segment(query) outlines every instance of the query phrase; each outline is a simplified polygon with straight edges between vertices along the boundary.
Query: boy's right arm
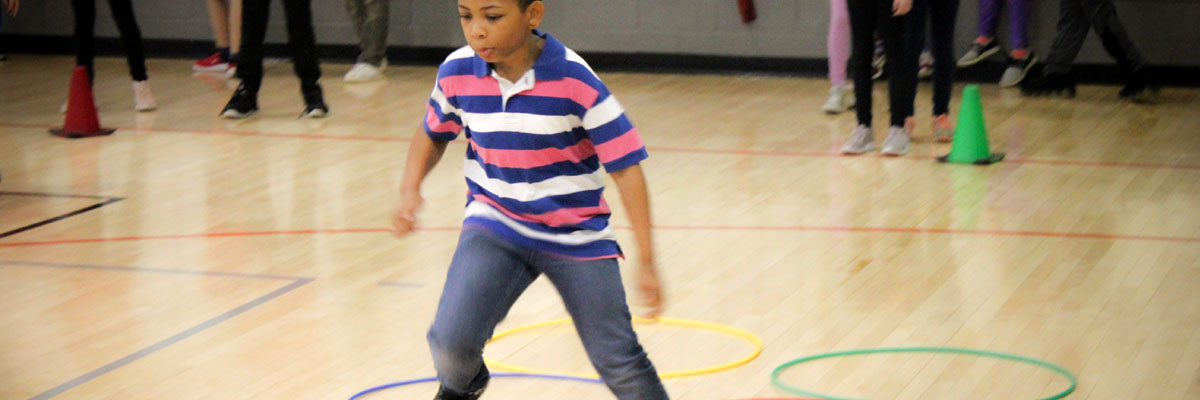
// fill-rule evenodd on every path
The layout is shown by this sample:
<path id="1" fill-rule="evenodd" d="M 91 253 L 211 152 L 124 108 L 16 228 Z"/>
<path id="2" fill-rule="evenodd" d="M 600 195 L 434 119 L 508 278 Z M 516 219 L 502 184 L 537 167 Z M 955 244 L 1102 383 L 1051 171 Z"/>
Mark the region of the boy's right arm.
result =
<path id="1" fill-rule="evenodd" d="M 413 231 L 416 220 L 416 214 L 421 205 L 420 185 L 427 175 L 438 162 L 446 150 L 448 142 L 432 140 L 423 129 L 418 129 L 412 138 L 401 185 L 399 202 L 392 216 L 393 235 L 401 237 Z"/>

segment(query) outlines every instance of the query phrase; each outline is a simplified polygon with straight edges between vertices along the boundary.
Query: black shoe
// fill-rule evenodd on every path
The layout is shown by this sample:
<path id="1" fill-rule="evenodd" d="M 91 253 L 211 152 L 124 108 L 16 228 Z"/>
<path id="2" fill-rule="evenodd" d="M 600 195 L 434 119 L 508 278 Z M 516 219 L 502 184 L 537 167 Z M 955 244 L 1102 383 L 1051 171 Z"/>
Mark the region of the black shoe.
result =
<path id="1" fill-rule="evenodd" d="M 444 387 L 439 387 L 439 390 L 434 400 L 475 400 L 479 399 L 484 391 L 483 388 L 471 393 L 463 395 L 454 393 Z"/>
<path id="2" fill-rule="evenodd" d="M 1058 73 L 1047 75 L 1043 75 L 1041 65 L 1036 65 L 1027 73 L 1027 77 L 1020 84 L 1022 94 L 1026 96 L 1048 96 L 1063 95 L 1069 98 L 1073 98 L 1076 93 L 1076 83 L 1072 74 L 1062 73 Z"/>
<path id="3" fill-rule="evenodd" d="M 1153 74 L 1144 67 L 1132 72 L 1127 79 L 1126 84 L 1119 93 L 1120 98 L 1130 100 L 1134 102 L 1149 102 L 1158 94 L 1159 88 L 1154 82 Z"/>
<path id="4" fill-rule="evenodd" d="M 257 90 L 251 88 L 244 83 L 240 83 L 233 96 L 221 112 L 221 116 L 228 119 L 240 119 L 248 117 L 254 114 L 258 111 L 257 100 Z"/>
<path id="5" fill-rule="evenodd" d="M 306 106 L 300 118 L 323 118 L 328 115 L 329 109 L 323 100 L 323 94 L 320 86 L 313 86 L 302 90 L 302 92 Z"/>

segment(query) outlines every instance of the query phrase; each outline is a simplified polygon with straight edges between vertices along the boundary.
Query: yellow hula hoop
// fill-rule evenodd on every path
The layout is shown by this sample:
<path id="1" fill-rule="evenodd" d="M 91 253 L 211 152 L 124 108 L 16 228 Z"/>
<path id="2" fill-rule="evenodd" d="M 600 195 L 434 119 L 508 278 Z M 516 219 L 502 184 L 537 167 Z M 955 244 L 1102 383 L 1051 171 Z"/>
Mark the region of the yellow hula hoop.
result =
<path id="1" fill-rule="evenodd" d="M 643 323 L 659 323 L 722 333 L 742 339 L 752 344 L 755 348 L 752 353 L 739 360 L 725 364 L 710 367 L 666 372 L 659 373 L 659 377 L 664 379 L 685 377 L 709 374 L 733 369 L 746 364 L 758 357 L 761 353 L 763 348 L 763 342 L 757 335 L 741 329 L 713 323 L 664 317 L 649 319 L 635 317 L 633 321 Z M 542 374 L 568 376 L 582 378 L 599 378 L 598 374 L 574 373 L 532 368 L 509 364 L 489 359 L 485 357 L 484 361 L 486 365 L 499 370 L 531 374 Z M 567 324 L 571 322 L 570 318 L 559 319 L 532 324 L 507 330 L 494 335 L 487 343 L 491 343 L 498 340 L 518 333 L 550 326 Z"/>

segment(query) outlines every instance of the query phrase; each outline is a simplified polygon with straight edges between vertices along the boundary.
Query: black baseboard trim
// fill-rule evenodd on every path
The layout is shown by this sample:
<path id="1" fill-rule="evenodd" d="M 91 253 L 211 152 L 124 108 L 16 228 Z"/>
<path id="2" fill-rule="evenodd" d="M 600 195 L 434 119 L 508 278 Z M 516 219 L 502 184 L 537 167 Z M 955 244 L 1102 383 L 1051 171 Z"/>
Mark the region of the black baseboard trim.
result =
<path id="1" fill-rule="evenodd" d="M 749 57 L 654 53 L 580 52 L 593 68 L 604 71 L 699 74 L 756 74 L 790 76 L 826 77 L 827 62 L 822 58 L 778 57 Z M 61 36 L 0 34 L 0 53 L 17 53 L 66 55 L 73 54 L 74 44 L 71 37 Z M 211 41 L 179 39 L 146 39 L 144 45 L 148 56 L 159 58 L 202 58 L 214 49 Z M 387 51 L 389 63 L 396 65 L 437 65 L 455 48 L 443 47 L 410 47 L 390 46 Z M 1164 86 L 1189 87 L 1200 87 L 1200 66 L 1155 66 L 1157 80 Z M 1079 82 L 1099 84 L 1122 84 L 1117 68 L 1111 64 L 1083 64 L 1075 66 L 1074 71 Z M 956 70 L 956 80 L 963 82 L 995 83 L 1006 66 L 1000 62 L 984 62 L 972 67 Z M 349 44 L 318 44 L 318 54 L 323 62 L 352 63 L 359 52 L 357 46 Z M 117 56 L 122 55 L 119 38 L 97 38 L 97 55 Z M 285 44 L 266 44 L 265 55 L 272 57 L 286 57 L 288 53 Z"/>

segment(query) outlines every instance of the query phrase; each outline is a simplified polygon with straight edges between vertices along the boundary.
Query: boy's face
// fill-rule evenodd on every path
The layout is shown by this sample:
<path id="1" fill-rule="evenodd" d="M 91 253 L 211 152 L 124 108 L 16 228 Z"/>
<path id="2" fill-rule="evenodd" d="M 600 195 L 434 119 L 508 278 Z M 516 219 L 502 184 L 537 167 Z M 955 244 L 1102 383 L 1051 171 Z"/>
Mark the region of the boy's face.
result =
<path id="1" fill-rule="evenodd" d="M 469 45 L 481 58 L 490 63 L 503 63 L 525 48 L 530 31 L 538 27 L 544 14 L 544 7 L 539 0 L 522 10 L 517 0 L 458 0 L 460 19 L 464 34 Z"/>

